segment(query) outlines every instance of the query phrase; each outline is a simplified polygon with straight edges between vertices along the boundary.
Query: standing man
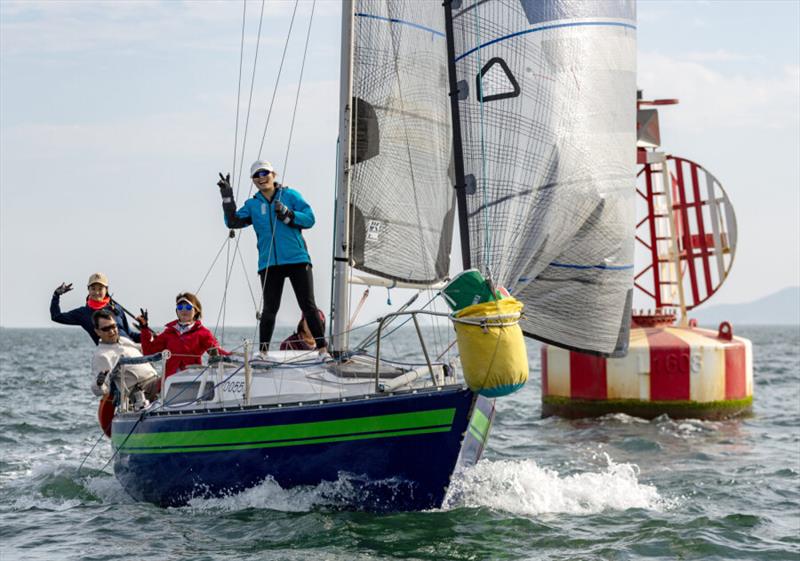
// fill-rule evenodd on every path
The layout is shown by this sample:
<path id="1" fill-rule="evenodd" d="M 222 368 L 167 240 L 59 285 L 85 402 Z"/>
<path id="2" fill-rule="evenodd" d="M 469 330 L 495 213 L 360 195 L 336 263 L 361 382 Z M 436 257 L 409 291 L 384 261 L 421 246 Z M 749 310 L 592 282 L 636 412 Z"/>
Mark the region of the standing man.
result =
<path id="1" fill-rule="evenodd" d="M 289 278 L 297 300 L 314 338 L 316 347 L 322 355 L 328 347 L 324 337 L 324 329 L 318 318 L 313 289 L 313 275 L 311 261 L 301 230 L 313 227 L 315 220 L 312 209 L 297 191 L 275 182 L 276 174 L 270 162 L 259 160 L 251 165 L 251 179 L 259 191 L 237 211 L 229 176 L 225 177 L 220 173 L 219 187 L 223 202 L 224 219 L 227 227 L 237 229 L 252 225 L 256 233 L 259 256 L 258 269 L 263 291 L 263 308 L 259 328 L 260 350 L 266 352 L 270 344 L 281 299 L 285 279 Z"/>

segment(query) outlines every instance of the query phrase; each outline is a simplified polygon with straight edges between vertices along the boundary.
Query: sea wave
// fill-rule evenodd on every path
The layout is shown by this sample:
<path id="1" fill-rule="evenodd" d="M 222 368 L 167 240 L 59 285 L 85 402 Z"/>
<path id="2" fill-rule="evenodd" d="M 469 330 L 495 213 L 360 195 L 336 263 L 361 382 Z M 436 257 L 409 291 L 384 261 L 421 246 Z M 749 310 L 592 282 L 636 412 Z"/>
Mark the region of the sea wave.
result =
<path id="1" fill-rule="evenodd" d="M 582 472 L 562 476 L 557 471 L 539 466 L 533 459 L 513 460 L 484 460 L 458 474 L 450 486 L 443 508 L 448 509 L 463 507 L 485 507 L 525 516 L 555 513 L 561 513 L 582 515 L 599 513 L 610 510 L 625 510 L 635 508 L 657 511 L 663 511 L 677 504 L 677 499 L 663 498 L 656 487 L 639 481 L 639 469 L 635 464 L 616 463 L 606 454 L 607 467 L 598 472 Z"/>

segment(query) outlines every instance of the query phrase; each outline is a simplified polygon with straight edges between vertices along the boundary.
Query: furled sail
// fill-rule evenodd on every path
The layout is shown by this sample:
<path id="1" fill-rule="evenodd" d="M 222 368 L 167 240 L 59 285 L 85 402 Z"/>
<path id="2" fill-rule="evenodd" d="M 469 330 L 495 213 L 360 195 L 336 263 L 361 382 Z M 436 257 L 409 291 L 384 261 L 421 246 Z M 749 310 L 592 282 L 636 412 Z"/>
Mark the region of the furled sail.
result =
<path id="1" fill-rule="evenodd" d="M 353 87 L 350 188 L 351 219 L 350 234 L 351 259 L 356 268 L 388 278 L 423 284 L 439 281 L 448 275 L 455 199 L 448 172 L 452 150 L 449 101 L 447 97 L 447 68 L 443 10 L 440 3 L 414 0 L 356 0 L 353 33 Z"/>
<path id="2" fill-rule="evenodd" d="M 471 263 L 526 304 L 522 327 L 527 335 L 562 346 L 595 353 L 621 354 L 627 345 L 632 287 L 636 126 L 635 4 L 633 0 L 455 0 L 451 2 L 459 117 L 462 135 Z"/>

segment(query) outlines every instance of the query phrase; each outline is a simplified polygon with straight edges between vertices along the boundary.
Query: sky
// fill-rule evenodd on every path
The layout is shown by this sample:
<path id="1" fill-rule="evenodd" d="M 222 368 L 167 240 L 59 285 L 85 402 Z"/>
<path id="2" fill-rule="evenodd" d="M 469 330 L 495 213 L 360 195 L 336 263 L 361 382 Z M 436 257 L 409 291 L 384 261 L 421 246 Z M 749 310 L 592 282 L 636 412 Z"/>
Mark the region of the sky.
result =
<path id="1" fill-rule="evenodd" d="M 294 2 L 266 1 L 255 75 L 253 67 L 260 2 L 247 3 L 238 127 L 237 96 L 243 14 L 241 2 L 153 2 L 0 1 L 0 327 L 50 326 L 48 306 L 53 289 L 65 280 L 77 288 L 61 298 L 64 310 L 83 304 L 86 280 L 95 270 L 107 273 L 114 297 L 130 310 L 148 307 L 153 325 L 173 320 L 174 295 L 183 290 L 199 291 L 208 324 L 219 321 L 225 285 L 226 235 L 216 183 L 218 172 L 238 168 L 242 153 L 245 169 L 257 158 Z M 638 5 L 638 82 L 646 98 L 679 98 L 681 104 L 660 110 L 663 149 L 701 163 L 721 181 L 736 210 L 740 239 L 731 275 L 711 303 L 749 302 L 800 281 L 800 1 L 663 2 L 642 0 Z M 305 233 L 314 264 L 317 303 L 327 312 L 329 304 L 338 99 L 340 4 L 333 0 L 320 0 L 315 4 L 306 64 L 298 94 L 302 56 L 313 2 L 300 1 L 261 155 L 274 163 L 284 183 L 299 189 L 316 211 L 317 225 Z M 255 289 L 255 236 L 250 230 L 241 237 L 242 256 L 232 269 L 224 317 L 227 325 L 255 325 L 255 304 L 248 283 Z M 386 289 L 373 289 L 360 319 L 367 320 L 389 311 Z M 300 313 L 287 284 L 278 323 L 293 325 Z M 395 289 L 390 296 L 396 305 L 409 294 Z M 289 131 L 296 97 L 299 102 L 290 144 Z M 243 201 L 250 184 L 242 184 L 237 201 Z"/>

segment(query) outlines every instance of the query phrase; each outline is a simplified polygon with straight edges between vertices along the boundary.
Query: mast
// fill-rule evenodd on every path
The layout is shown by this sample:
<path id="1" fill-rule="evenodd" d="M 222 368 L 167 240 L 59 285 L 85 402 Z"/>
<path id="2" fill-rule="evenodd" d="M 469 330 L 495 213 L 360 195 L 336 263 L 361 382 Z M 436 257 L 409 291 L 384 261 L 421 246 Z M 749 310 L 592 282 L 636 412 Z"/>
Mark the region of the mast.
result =
<path id="1" fill-rule="evenodd" d="M 447 59 L 450 90 L 449 94 L 451 107 L 453 142 L 453 152 L 456 184 L 453 186 L 456 190 L 462 259 L 462 265 L 464 270 L 471 268 L 468 217 L 466 194 L 466 183 L 464 169 L 461 129 L 458 102 L 459 92 L 455 64 L 455 52 L 453 30 L 451 0 L 444 0 L 447 53 Z"/>
<path id="2" fill-rule="evenodd" d="M 349 316 L 349 286 L 347 280 L 349 269 L 350 250 L 349 245 L 350 231 L 349 203 L 350 187 L 352 76 L 352 56 L 353 0 L 343 0 L 342 7 L 341 59 L 340 68 L 340 88 L 339 163 L 337 171 L 337 190 L 335 207 L 336 224 L 333 254 L 334 266 L 332 317 L 332 352 L 346 351 L 348 347 L 347 325 Z"/>

